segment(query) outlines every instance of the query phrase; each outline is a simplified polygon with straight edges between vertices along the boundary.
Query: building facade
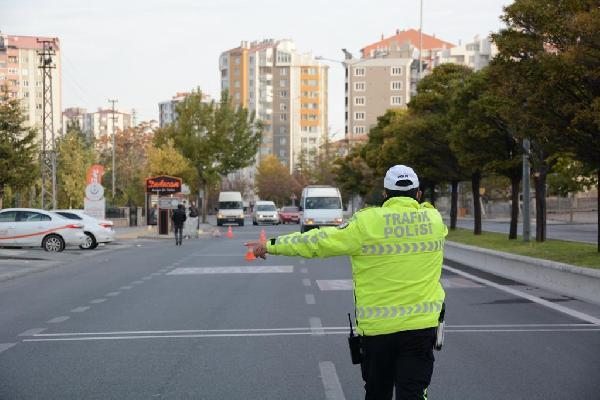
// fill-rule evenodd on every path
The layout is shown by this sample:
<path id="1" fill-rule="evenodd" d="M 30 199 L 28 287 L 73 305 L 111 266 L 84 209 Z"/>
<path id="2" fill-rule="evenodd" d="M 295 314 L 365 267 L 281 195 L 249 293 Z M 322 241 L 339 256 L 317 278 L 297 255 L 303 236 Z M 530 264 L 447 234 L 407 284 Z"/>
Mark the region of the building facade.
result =
<path id="1" fill-rule="evenodd" d="M 191 93 L 185 92 L 179 92 L 169 100 L 165 101 L 159 103 L 159 127 L 164 127 L 175 122 L 178 118 L 177 111 L 177 105 L 187 97 Z M 211 101 L 211 97 L 209 95 L 202 93 L 202 102 L 207 103 Z"/>
<path id="2" fill-rule="evenodd" d="M 107 135 L 111 136 L 113 132 L 117 132 L 132 127 L 132 115 L 115 109 L 114 114 L 112 109 L 104 109 L 100 108 L 94 112 L 88 112 L 83 108 L 68 108 L 63 112 L 62 117 L 63 134 L 66 133 L 69 123 L 77 122 L 85 136 L 91 141 L 95 141 L 101 137 Z"/>
<path id="3" fill-rule="evenodd" d="M 481 69 L 487 66 L 491 60 L 495 57 L 498 52 L 497 48 L 490 37 L 480 38 L 479 36 L 475 36 L 473 41 L 462 44 L 461 42 L 456 46 L 445 50 L 438 54 L 435 65 L 438 65 L 444 63 L 453 63 L 467 66 L 476 71 Z"/>
<path id="4" fill-rule="evenodd" d="M 274 40 L 270 39 L 259 42 L 242 42 L 240 46 L 222 53 L 219 62 L 221 81 L 221 89 L 230 96 L 235 104 L 248 108 L 263 125 L 263 137 L 257 160 L 269 154 L 275 155 L 292 173 L 301 157 L 306 157 L 310 162 L 319 151 L 319 147 L 328 133 L 327 98 L 328 66 L 319 62 L 310 54 L 304 54 L 297 51 L 294 42 L 290 40 Z"/>
<path id="5" fill-rule="evenodd" d="M 43 74 L 40 68 L 40 57 L 38 52 L 44 49 L 42 41 L 53 41 L 52 48 L 55 53 L 51 60 L 55 68 L 51 70 L 52 78 L 52 114 L 55 134 L 59 134 L 61 130 L 61 104 L 62 98 L 60 43 L 59 38 L 8 35 L 0 33 L 0 93 L 7 91 L 9 98 L 16 98 L 20 100 L 27 119 L 28 126 L 35 128 L 39 133 L 40 141 L 42 136 L 44 95 L 43 90 Z"/>

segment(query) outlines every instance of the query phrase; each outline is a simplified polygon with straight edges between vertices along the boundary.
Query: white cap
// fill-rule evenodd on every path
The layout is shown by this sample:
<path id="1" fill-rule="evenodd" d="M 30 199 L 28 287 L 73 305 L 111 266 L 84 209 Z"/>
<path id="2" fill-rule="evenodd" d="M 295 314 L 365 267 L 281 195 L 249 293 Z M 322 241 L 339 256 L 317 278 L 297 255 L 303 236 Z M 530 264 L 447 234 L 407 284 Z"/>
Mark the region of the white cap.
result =
<path id="1" fill-rule="evenodd" d="M 388 170 L 385 176 L 384 181 L 384 187 L 389 190 L 400 191 L 406 191 L 414 189 L 419 187 L 419 181 L 417 176 L 413 169 L 409 167 L 402 165 L 395 165 Z"/>

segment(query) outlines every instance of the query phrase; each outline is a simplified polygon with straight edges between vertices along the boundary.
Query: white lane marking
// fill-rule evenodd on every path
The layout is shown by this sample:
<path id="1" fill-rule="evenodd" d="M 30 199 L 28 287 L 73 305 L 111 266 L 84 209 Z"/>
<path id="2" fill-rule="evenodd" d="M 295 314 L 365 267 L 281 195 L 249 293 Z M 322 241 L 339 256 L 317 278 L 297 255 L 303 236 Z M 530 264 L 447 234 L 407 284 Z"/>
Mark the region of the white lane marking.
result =
<path id="1" fill-rule="evenodd" d="M 90 309 L 90 307 L 88 306 L 82 306 L 75 308 L 70 311 L 74 313 L 79 313 L 84 312 Z"/>
<path id="2" fill-rule="evenodd" d="M 316 317 L 311 317 L 310 316 L 309 321 L 311 332 L 311 334 L 315 336 L 320 336 L 324 335 L 325 332 L 320 318 Z"/>
<path id="3" fill-rule="evenodd" d="M 18 343 L 0 343 L 0 353 L 1 353 L 16 345 Z"/>
<path id="4" fill-rule="evenodd" d="M 154 335 L 167 334 L 222 333 L 255 333 L 259 332 L 266 333 L 271 333 L 301 331 L 312 331 L 313 326 L 309 327 L 271 328 L 255 328 L 233 329 L 207 329 L 185 330 L 162 330 L 140 331 L 121 331 L 99 332 L 76 332 L 54 333 L 44 333 L 34 334 L 38 337 L 57 337 L 80 336 L 92 336 L 115 335 L 121 336 L 126 335 Z M 523 325 L 519 324 L 501 324 L 497 325 L 447 325 L 448 330 L 459 332 L 463 328 L 480 328 L 474 330 L 478 331 L 482 330 L 489 331 L 491 327 L 493 331 L 501 331 L 502 328 L 517 328 L 522 327 L 528 329 L 537 328 L 541 329 L 552 328 L 557 328 L 549 330 L 553 331 L 562 328 L 575 328 L 572 330 L 596 330 L 600 329 L 595 324 L 527 324 Z M 319 318 L 314 317 L 314 326 L 324 331 L 348 331 L 348 326 L 332 327 L 323 327 Z"/>
<path id="5" fill-rule="evenodd" d="M 443 268 L 446 270 L 465 277 L 473 281 L 478 282 L 505 292 L 531 301 L 546 307 L 573 317 L 596 325 L 600 325 L 600 319 L 564 306 L 556 304 L 540 298 L 506 286 L 499 284 L 493 282 L 476 276 L 462 271 L 458 269 L 444 265 Z"/>
<path id="6" fill-rule="evenodd" d="M 301 281 L 303 281 L 303 285 L 307 287 L 310 287 L 311 286 L 311 282 L 310 279 L 306 278 Z"/>
<path id="7" fill-rule="evenodd" d="M 47 321 L 47 323 L 60 323 L 65 321 L 71 318 L 69 317 L 71 316 L 59 316 Z"/>
<path id="8" fill-rule="evenodd" d="M 143 281 L 139 280 L 135 281 L 134 281 L 130 284 L 134 285 L 138 285 L 144 283 Z"/>
<path id="9" fill-rule="evenodd" d="M 448 289 L 473 288 L 479 288 L 484 286 L 471 280 L 467 279 L 463 277 L 449 277 L 447 278 L 441 278 L 440 281 L 444 289 Z"/>
<path id="10" fill-rule="evenodd" d="M 154 277 L 150 276 L 146 276 L 140 279 L 144 280 L 150 280 Z"/>
<path id="11" fill-rule="evenodd" d="M 128 286 L 122 286 L 118 289 L 123 290 L 128 290 L 132 289 L 132 286 L 126 285 Z"/>
<path id="12" fill-rule="evenodd" d="M 48 328 L 34 328 L 25 331 L 18 335 L 19 336 L 33 336 L 42 332 L 46 330 Z"/>
<path id="13" fill-rule="evenodd" d="M 308 273 L 308 269 L 306 268 L 301 268 L 301 273 Z"/>
<path id="14" fill-rule="evenodd" d="M 319 362 L 319 366 L 322 380 L 325 392 L 326 400 L 345 400 L 345 398 L 335 367 L 333 363 L 329 361 L 323 361 Z"/>
<path id="15" fill-rule="evenodd" d="M 305 294 L 305 300 L 307 304 L 311 305 L 316 303 L 315 296 L 312 294 Z"/>
<path id="16" fill-rule="evenodd" d="M 253 266 L 255 267 L 247 266 L 234 266 L 230 267 L 215 267 L 193 268 L 177 268 L 165 275 L 184 275 L 207 274 L 239 274 L 262 273 L 293 273 L 293 266 Z"/>
<path id="17" fill-rule="evenodd" d="M 334 290 L 353 290 L 353 285 L 351 279 L 338 279 L 334 280 L 315 280 L 318 286 L 321 291 Z"/>
<path id="18" fill-rule="evenodd" d="M 95 299 L 89 302 L 92 304 L 99 304 L 104 302 L 108 299 L 102 298 L 98 298 L 100 299 Z"/>
<path id="19" fill-rule="evenodd" d="M 110 297 L 114 297 L 119 295 L 121 293 L 119 292 L 110 292 L 108 293 L 104 296 Z"/>

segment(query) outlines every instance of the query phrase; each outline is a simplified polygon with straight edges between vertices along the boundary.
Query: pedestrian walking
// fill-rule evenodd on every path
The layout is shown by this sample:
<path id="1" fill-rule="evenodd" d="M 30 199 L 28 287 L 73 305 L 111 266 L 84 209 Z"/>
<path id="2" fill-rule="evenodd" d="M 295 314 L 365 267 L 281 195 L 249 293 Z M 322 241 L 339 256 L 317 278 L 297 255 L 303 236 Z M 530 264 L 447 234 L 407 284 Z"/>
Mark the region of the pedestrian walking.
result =
<path id="1" fill-rule="evenodd" d="M 176 245 L 182 245 L 182 239 L 184 223 L 187 219 L 185 209 L 183 204 L 179 204 L 177 209 L 173 211 L 172 218 L 172 222 L 173 222 Z"/>
<path id="2" fill-rule="evenodd" d="M 427 399 L 427 390 L 432 377 L 434 362 L 433 347 L 441 348 L 441 344 L 435 342 L 442 318 L 445 293 L 440 283 L 444 242 L 447 230 L 438 211 L 429 202 L 419 203 L 421 195 L 418 177 L 411 167 L 396 165 L 388 170 L 384 179 L 385 201 L 381 207 L 373 207 L 357 211 L 351 219 L 337 227 L 330 227 L 277 237 L 264 244 L 256 244 L 254 255 L 263 259 L 268 254 L 310 258 L 349 255 L 351 259 L 355 304 L 355 318 L 358 338 L 351 333 L 350 345 L 353 363 L 360 363 L 367 400 L 391 400 L 395 389 L 396 400 Z"/>

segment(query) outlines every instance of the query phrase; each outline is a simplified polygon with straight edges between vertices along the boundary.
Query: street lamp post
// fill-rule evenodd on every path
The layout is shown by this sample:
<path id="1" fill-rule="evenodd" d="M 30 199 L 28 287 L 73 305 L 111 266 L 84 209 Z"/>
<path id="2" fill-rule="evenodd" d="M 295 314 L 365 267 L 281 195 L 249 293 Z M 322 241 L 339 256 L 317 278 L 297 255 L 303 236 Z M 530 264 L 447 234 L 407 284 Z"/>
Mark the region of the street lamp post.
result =
<path id="1" fill-rule="evenodd" d="M 422 46 L 423 38 L 422 28 L 423 22 L 423 0 L 420 0 L 420 22 L 419 35 L 420 33 L 419 42 L 419 77 L 418 75 L 417 80 L 418 82 L 421 78 L 422 73 L 423 69 L 423 63 L 422 56 L 423 44 Z"/>
<path id="2" fill-rule="evenodd" d="M 115 146 L 116 142 L 115 137 L 115 103 L 119 101 L 116 99 L 109 99 L 108 102 L 112 103 L 112 111 L 111 115 L 112 123 L 112 172 L 112 201 L 114 206 L 115 192 L 116 194 L 115 187 L 116 178 L 115 163 Z"/>

